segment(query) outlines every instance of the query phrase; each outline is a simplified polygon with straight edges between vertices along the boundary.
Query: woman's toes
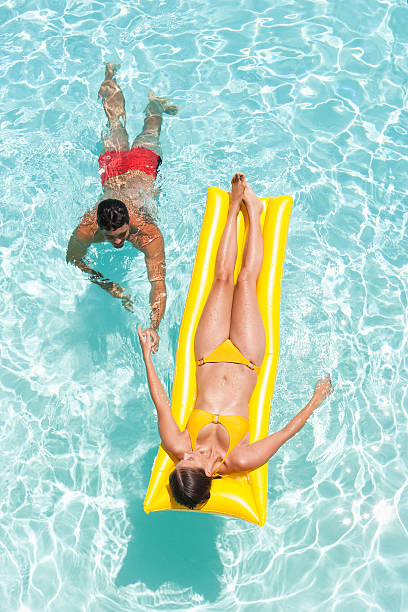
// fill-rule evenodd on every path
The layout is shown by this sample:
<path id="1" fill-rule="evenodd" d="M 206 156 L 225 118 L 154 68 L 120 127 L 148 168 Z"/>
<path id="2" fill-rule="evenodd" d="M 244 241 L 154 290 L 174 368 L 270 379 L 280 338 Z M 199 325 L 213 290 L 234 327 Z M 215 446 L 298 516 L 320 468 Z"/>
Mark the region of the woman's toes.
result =
<path id="1" fill-rule="evenodd" d="M 244 174 L 238 172 L 234 174 L 231 180 L 232 184 L 233 183 L 241 182 L 246 179 L 245 178 Z"/>

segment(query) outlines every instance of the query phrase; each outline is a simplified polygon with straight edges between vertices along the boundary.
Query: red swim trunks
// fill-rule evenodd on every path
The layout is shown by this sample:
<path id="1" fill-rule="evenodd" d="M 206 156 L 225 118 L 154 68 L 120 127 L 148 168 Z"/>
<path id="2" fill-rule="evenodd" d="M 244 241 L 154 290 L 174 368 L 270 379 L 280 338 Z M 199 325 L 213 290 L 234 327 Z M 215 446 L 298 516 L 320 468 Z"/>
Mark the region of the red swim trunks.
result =
<path id="1" fill-rule="evenodd" d="M 127 151 L 108 151 L 99 156 L 99 167 L 102 183 L 112 177 L 125 173 L 130 170 L 139 170 L 156 178 L 158 169 L 162 161 L 159 155 L 148 149 L 141 147 L 137 147 Z"/>

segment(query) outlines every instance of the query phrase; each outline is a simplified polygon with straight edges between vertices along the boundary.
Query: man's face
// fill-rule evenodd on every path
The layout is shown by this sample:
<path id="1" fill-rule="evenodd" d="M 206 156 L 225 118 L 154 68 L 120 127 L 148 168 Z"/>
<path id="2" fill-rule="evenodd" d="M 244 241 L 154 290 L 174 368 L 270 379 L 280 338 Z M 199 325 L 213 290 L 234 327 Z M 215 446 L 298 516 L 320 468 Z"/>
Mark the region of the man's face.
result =
<path id="1" fill-rule="evenodd" d="M 129 234 L 129 224 L 125 224 L 115 230 L 102 230 L 106 240 L 111 243 L 114 247 L 118 249 L 123 247 L 124 243 L 127 238 Z"/>

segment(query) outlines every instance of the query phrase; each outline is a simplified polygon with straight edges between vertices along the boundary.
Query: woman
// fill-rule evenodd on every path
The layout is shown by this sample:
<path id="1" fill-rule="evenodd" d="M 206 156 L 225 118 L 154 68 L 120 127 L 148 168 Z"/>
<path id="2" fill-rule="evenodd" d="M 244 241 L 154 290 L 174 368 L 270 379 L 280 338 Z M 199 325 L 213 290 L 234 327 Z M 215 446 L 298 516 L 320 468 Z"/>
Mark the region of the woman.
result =
<path id="1" fill-rule="evenodd" d="M 197 362 L 197 401 L 184 431 L 180 431 L 171 413 L 169 401 L 154 368 L 151 356 L 152 339 L 149 330 L 138 329 L 151 395 L 157 410 L 159 431 L 164 447 L 179 460 L 169 479 L 174 500 L 191 509 L 209 500 L 212 478 L 216 475 L 252 470 L 266 463 L 285 442 L 301 429 L 312 413 L 333 390 L 329 375 L 318 381 L 312 398 L 305 408 L 281 430 L 249 445 L 248 405 L 265 352 L 265 334 L 256 294 L 256 284 L 261 268 L 263 256 L 263 241 L 260 224 L 262 204 L 246 182 L 244 174 L 237 174 L 233 176 L 229 212 L 217 254 L 213 284 L 196 331 L 195 340 L 195 355 Z M 237 253 L 237 217 L 242 200 L 246 207 L 249 219 L 249 228 L 241 270 L 234 288 L 234 270 Z"/>

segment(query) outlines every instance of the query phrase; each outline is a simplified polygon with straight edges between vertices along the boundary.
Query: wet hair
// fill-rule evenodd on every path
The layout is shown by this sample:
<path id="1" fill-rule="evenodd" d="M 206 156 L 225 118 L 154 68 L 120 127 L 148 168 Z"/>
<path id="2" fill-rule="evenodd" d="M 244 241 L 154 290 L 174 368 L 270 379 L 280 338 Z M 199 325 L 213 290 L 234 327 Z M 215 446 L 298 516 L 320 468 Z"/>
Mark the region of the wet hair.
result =
<path id="1" fill-rule="evenodd" d="M 129 223 L 129 214 L 125 205 L 122 201 L 115 199 L 105 199 L 98 204 L 97 211 L 97 221 L 100 228 L 104 230 L 115 230 L 124 225 Z"/>
<path id="2" fill-rule="evenodd" d="M 182 468 L 178 470 L 174 468 L 169 477 L 169 483 L 173 496 L 177 503 L 193 510 L 196 506 L 205 502 L 210 498 L 210 493 L 212 478 L 206 475 L 204 469 L 192 468 Z"/>

